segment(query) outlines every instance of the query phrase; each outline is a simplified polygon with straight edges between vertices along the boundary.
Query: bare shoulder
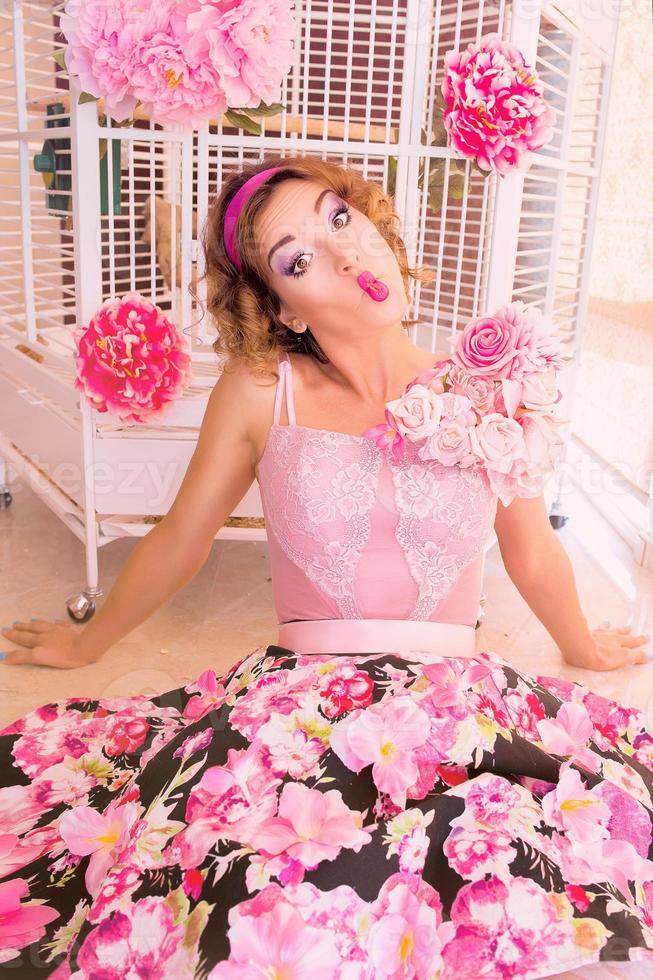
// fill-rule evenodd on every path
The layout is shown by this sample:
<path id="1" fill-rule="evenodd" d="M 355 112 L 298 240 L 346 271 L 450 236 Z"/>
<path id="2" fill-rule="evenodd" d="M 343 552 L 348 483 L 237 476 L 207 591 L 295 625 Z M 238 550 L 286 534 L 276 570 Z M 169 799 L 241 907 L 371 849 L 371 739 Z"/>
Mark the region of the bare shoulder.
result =
<path id="1" fill-rule="evenodd" d="M 238 437 L 251 443 L 253 449 L 255 449 L 268 416 L 272 417 L 276 386 L 274 375 L 262 377 L 256 374 L 245 362 L 234 362 L 222 371 L 209 397 L 206 412 L 220 424 L 228 426 Z"/>

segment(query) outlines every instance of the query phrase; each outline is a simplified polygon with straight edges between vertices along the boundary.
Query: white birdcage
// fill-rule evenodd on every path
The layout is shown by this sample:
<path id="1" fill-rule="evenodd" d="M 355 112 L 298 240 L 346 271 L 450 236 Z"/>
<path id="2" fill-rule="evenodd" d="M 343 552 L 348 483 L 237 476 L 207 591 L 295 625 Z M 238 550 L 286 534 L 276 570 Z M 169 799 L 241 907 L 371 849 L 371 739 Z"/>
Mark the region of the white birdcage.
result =
<path id="1" fill-rule="evenodd" d="M 269 152 L 315 155 L 351 166 L 394 193 L 410 263 L 435 268 L 435 282 L 414 285 L 410 314 L 421 322 L 411 329 L 414 342 L 434 352 L 445 351 L 470 317 L 516 298 L 539 307 L 559 324 L 571 351 L 577 350 L 585 312 L 588 266 L 617 17 L 597 14 L 582 20 L 580 3 L 552 4 L 406 0 L 357 0 L 351 3 L 296 0 L 295 60 L 281 92 L 284 113 L 261 120 L 262 136 L 235 129 L 225 117 L 195 131 L 169 132 L 138 116 L 131 125 L 112 126 L 100 103 L 78 101 L 79 91 L 53 57 L 63 42 L 57 24 L 64 3 L 15 2 L 1 6 L 0 172 L 2 176 L 0 336 L 0 492 L 7 464 L 22 474 L 86 546 L 86 587 L 68 602 L 69 615 L 82 622 L 92 614 L 99 588 L 97 548 L 123 535 L 143 535 L 171 505 L 193 451 L 209 393 L 221 370 L 211 346 L 216 327 L 195 303 L 189 287 L 203 271 L 196 241 L 211 199 L 228 175 Z M 446 53 L 492 31 L 515 43 L 543 81 L 545 97 L 558 111 L 554 141 L 536 153 L 530 171 L 485 177 L 447 148 L 430 144 Z M 165 310 L 192 342 L 193 382 L 160 423 L 130 426 L 92 409 L 75 388 L 73 325 L 86 323 L 105 298 L 137 289 Z M 253 485 L 218 534 L 220 538 L 262 539 L 266 536 L 257 484 Z M 442 188 L 440 209 L 432 186 Z"/>

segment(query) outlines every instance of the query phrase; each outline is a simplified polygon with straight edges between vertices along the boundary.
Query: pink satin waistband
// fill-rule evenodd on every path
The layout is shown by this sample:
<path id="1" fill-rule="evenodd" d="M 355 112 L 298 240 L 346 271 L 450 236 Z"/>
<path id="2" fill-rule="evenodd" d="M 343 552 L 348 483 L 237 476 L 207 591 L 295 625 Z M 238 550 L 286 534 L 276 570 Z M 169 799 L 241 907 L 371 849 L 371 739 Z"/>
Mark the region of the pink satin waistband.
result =
<path id="1" fill-rule="evenodd" d="M 279 628 L 278 645 L 299 653 L 319 653 L 416 652 L 420 651 L 447 656 L 473 656 L 475 652 L 475 630 L 473 626 L 429 621 L 386 619 L 332 619 L 298 621 L 280 624 Z"/>

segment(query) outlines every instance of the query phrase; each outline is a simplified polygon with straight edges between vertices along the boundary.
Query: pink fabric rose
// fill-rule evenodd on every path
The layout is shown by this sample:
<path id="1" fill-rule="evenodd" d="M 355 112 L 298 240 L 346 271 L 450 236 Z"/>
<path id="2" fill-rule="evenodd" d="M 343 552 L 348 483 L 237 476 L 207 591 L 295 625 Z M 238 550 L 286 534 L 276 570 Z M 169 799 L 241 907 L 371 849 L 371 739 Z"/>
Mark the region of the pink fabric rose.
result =
<path id="1" fill-rule="evenodd" d="M 517 422 L 521 427 L 523 435 L 525 448 L 525 455 L 529 465 L 529 472 L 535 475 L 547 473 L 554 468 L 563 446 L 564 441 L 559 431 L 561 420 L 555 416 L 533 412 L 522 415 Z"/>
<path id="2" fill-rule="evenodd" d="M 553 367 L 549 366 L 546 370 L 529 375 L 521 383 L 521 404 L 529 410 L 551 412 L 555 404 L 559 401 L 561 396 L 557 386 L 557 373 Z"/>
<path id="3" fill-rule="evenodd" d="M 521 53 L 515 45 L 501 39 L 499 33 L 490 33 L 482 37 L 479 44 L 469 43 L 464 51 L 449 50 L 444 56 L 445 72 L 441 88 L 445 103 L 443 117 L 450 147 L 467 157 L 475 158 L 481 170 L 498 172 L 502 177 L 512 168 L 528 169 L 532 151 L 538 149 L 551 140 L 556 116 L 555 110 L 544 101 L 542 87 L 533 69 L 527 66 Z"/>
<path id="4" fill-rule="evenodd" d="M 473 450 L 484 464 L 488 470 L 494 470 L 500 473 L 509 473 L 512 469 L 516 460 L 523 460 L 525 456 L 525 447 L 523 431 L 521 425 L 516 420 L 502 416 L 497 413 L 488 413 L 471 432 L 471 441 Z"/>
<path id="5" fill-rule="evenodd" d="M 504 317 L 494 315 L 477 317 L 470 320 L 462 332 L 451 358 L 453 363 L 464 369 L 467 373 L 477 376 L 483 376 L 492 381 L 505 377 L 510 377 L 510 365 L 516 354 L 519 329 L 517 324 Z"/>
<path id="6" fill-rule="evenodd" d="M 449 391 L 454 394 L 465 395 L 472 403 L 472 404 L 480 416 L 494 409 L 495 385 L 491 379 L 471 374 L 457 364 L 453 364 L 448 373 Z"/>
<path id="7" fill-rule="evenodd" d="M 437 431 L 425 440 L 418 453 L 422 460 L 433 459 L 447 466 L 458 465 L 465 468 L 479 461 L 472 448 L 470 433 L 478 420 L 470 399 L 463 395 L 446 393 L 439 397 L 442 407 L 442 413 Z"/>
<path id="8" fill-rule="evenodd" d="M 502 375 L 521 382 L 534 373 L 546 371 L 549 367 L 560 368 L 572 357 L 565 353 L 561 337 L 553 321 L 546 317 L 537 306 L 528 306 L 522 301 L 514 301 L 499 308 L 492 314 L 516 334 L 516 353 L 509 366 L 509 373 Z"/>
<path id="9" fill-rule="evenodd" d="M 441 396 L 434 392 L 427 386 L 415 384 L 398 399 L 388 402 L 387 406 L 394 419 L 397 430 L 401 436 L 411 441 L 417 441 L 431 435 L 436 430 L 439 423 L 442 410 Z"/>

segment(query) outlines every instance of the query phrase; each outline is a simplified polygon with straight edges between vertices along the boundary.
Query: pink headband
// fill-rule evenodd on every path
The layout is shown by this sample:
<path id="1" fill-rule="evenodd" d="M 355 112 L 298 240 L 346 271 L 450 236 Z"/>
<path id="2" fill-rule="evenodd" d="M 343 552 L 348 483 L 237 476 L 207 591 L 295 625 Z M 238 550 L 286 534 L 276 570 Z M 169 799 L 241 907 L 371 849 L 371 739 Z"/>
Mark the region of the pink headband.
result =
<path id="1" fill-rule="evenodd" d="M 257 188 L 275 173 L 284 169 L 284 167 L 278 166 L 258 172 L 245 182 L 230 201 L 225 212 L 224 225 L 224 239 L 227 255 L 236 268 L 241 272 L 241 264 L 236 247 L 236 228 L 239 215 L 241 210 Z"/>

